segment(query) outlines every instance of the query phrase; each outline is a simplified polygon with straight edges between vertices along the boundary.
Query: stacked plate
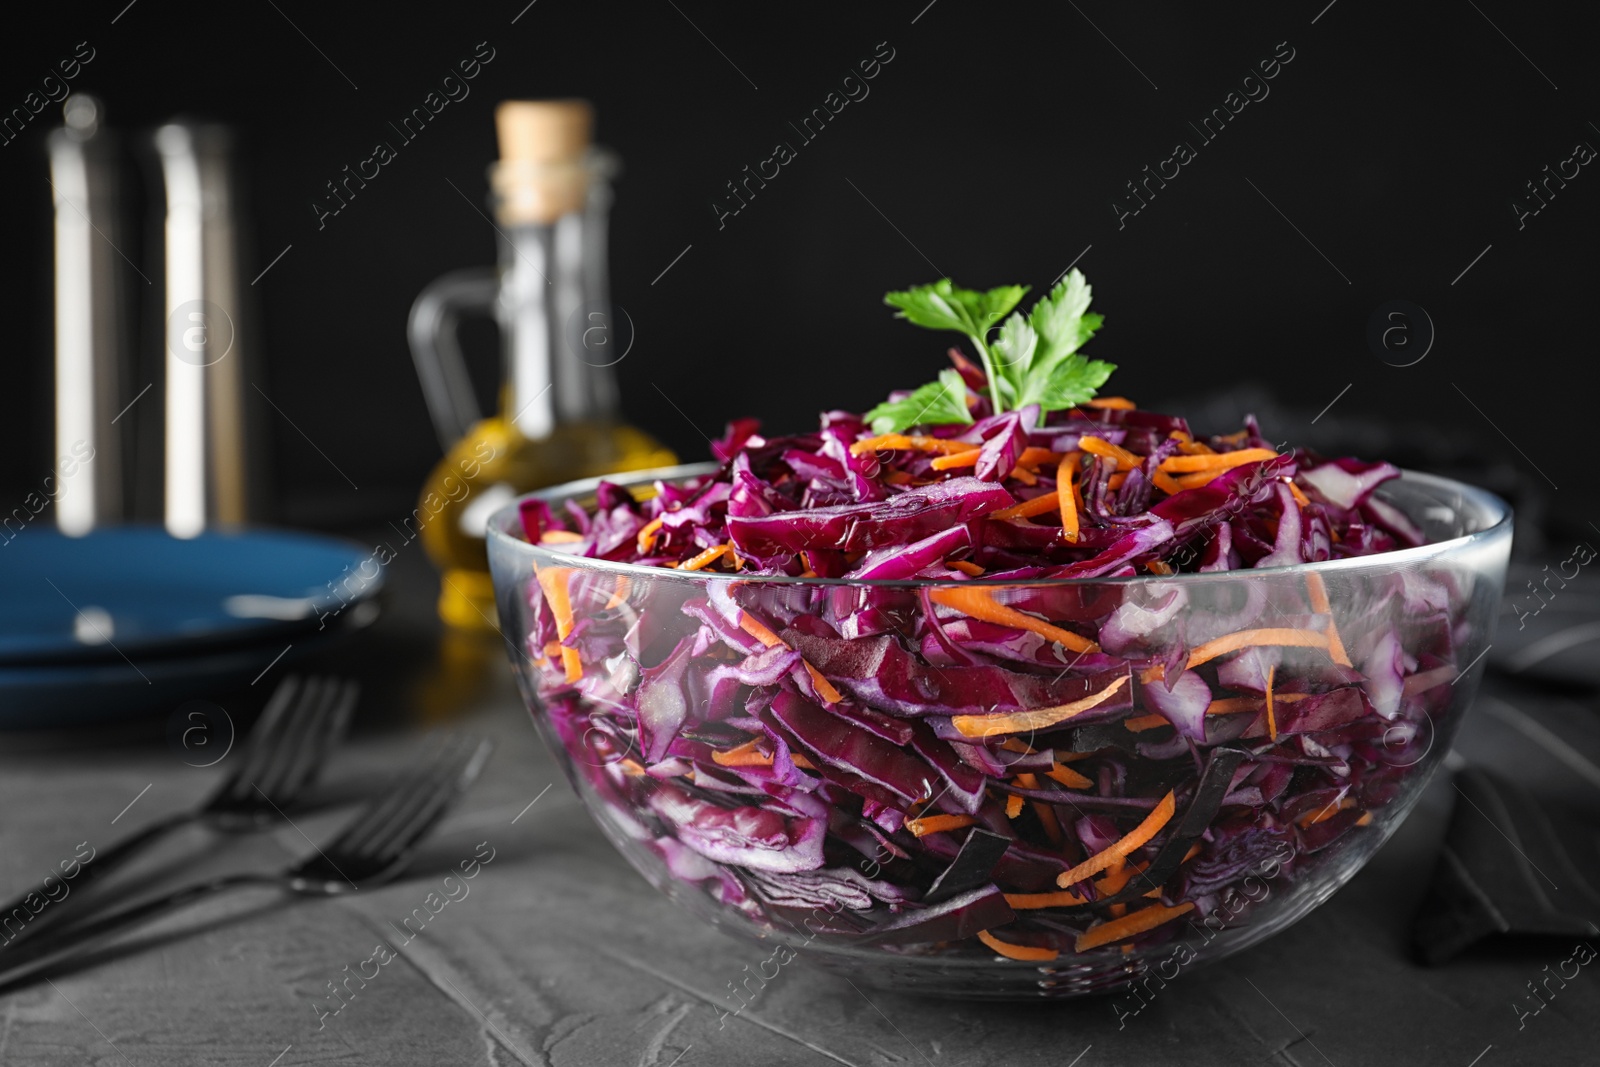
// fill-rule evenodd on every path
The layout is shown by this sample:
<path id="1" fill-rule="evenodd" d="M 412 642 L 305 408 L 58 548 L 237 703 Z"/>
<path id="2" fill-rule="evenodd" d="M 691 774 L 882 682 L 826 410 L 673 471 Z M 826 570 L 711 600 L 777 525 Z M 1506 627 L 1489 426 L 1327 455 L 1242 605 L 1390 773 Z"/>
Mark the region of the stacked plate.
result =
<path id="1" fill-rule="evenodd" d="M 0 544 L 0 729 L 54 728 L 147 711 L 244 686 L 340 636 L 374 620 L 383 571 L 371 554 L 351 542 L 286 531 L 208 532 L 192 539 L 177 539 L 154 527 L 129 526 L 102 529 L 74 539 L 46 529 L 29 529 Z"/>

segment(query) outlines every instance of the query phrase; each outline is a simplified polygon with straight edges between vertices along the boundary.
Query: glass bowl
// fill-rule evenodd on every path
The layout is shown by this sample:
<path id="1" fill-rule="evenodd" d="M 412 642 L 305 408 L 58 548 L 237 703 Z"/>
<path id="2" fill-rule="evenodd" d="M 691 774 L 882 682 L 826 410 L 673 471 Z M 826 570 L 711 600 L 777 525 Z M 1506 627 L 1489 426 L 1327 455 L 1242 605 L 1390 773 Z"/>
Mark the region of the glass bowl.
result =
<path id="1" fill-rule="evenodd" d="M 1236 572 L 1005 584 L 944 581 L 867 582 L 688 572 L 581 558 L 526 541 L 515 505 L 490 520 L 489 553 L 502 631 L 531 716 L 604 834 L 651 884 L 721 930 L 769 946 L 775 966 L 797 958 L 868 985 L 966 998 L 1060 997 L 1108 991 L 1237 952 L 1293 924 L 1346 883 L 1398 827 L 1441 762 L 1477 687 L 1511 544 L 1510 509 L 1488 492 L 1409 471 L 1378 494 L 1423 530 L 1431 544 L 1373 556 Z M 713 472 L 702 464 L 608 478 L 644 499 L 655 484 Z M 533 493 L 553 508 L 593 505 L 598 479 Z"/>

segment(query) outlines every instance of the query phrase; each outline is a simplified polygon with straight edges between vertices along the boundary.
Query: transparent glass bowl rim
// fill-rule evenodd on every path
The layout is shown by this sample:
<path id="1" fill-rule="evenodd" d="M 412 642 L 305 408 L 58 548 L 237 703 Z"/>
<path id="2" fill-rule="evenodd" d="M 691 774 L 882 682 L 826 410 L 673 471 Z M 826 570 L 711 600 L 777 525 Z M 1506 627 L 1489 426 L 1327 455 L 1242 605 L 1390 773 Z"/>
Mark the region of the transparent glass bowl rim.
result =
<path id="1" fill-rule="evenodd" d="M 600 572 L 669 581 L 696 582 L 722 581 L 827 587 L 920 589 L 971 585 L 971 579 L 900 579 L 894 580 L 804 577 L 682 570 L 583 557 L 533 544 L 523 539 L 519 509 L 522 501 L 537 499 L 556 506 L 567 499 L 592 496 L 603 481 L 629 488 L 658 481 L 676 482 L 717 472 L 721 465 L 712 461 L 641 470 L 577 480 L 524 494 L 491 515 L 486 533 L 490 541 L 540 566 L 578 567 Z M 1190 584 L 1310 572 L 1329 573 L 1378 567 L 1397 568 L 1459 554 L 1510 536 L 1513 512 L 1507 503 L 1491 492 L 1447 478 L 1402 469 L 1401 482 L 1448 493 L 1461 501 L 1457 511 L 1484 516 L 1485 526 L 1470 533 L 1410 548 L 1324 561 L 1201 573 L 1153 574 L 1119 577 L 1025 578 L 989 582 L 993 587 L 1098 586 L 1117 584 Z"/>

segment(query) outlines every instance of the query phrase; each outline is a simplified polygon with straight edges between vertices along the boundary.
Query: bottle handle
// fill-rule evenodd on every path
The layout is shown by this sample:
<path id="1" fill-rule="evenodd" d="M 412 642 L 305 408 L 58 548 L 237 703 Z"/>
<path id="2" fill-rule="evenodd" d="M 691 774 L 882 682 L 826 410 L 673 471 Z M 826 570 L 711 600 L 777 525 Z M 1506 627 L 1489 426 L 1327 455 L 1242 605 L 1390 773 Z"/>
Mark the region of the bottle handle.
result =
<path id="1" fill-rule="evenodd" d="M 442 447 L 447 451 L 483 418 L 456 334 L 462 312 L 491 314 L 500 291 L 498 271 L 491 267 L 459 269 L 438 277 L 420 292 L 410 310 L 407 332 L 410 347 L 429 412 Z"/>

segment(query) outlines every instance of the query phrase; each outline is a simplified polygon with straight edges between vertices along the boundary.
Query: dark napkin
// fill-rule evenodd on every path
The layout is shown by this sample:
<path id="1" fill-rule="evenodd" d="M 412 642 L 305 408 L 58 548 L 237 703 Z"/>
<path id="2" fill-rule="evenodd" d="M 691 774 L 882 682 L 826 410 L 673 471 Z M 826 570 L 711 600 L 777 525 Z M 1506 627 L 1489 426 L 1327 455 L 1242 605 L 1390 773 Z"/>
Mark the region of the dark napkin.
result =
<path id="1" fill-rule="evenodd" d="M 1457 801 L 1427 897 L 1413 925 L 1413 945 L 1424 964 L 1440 965 L 1491 934 L 1592 937 L 1600 934 L 1600 892 L 1594 880 L 1600 876 L 1600 827 L 1553 806 L 1542 805 L 1520 786 L 1482 769 L 1469 768 L 1456 775 Z"/>

